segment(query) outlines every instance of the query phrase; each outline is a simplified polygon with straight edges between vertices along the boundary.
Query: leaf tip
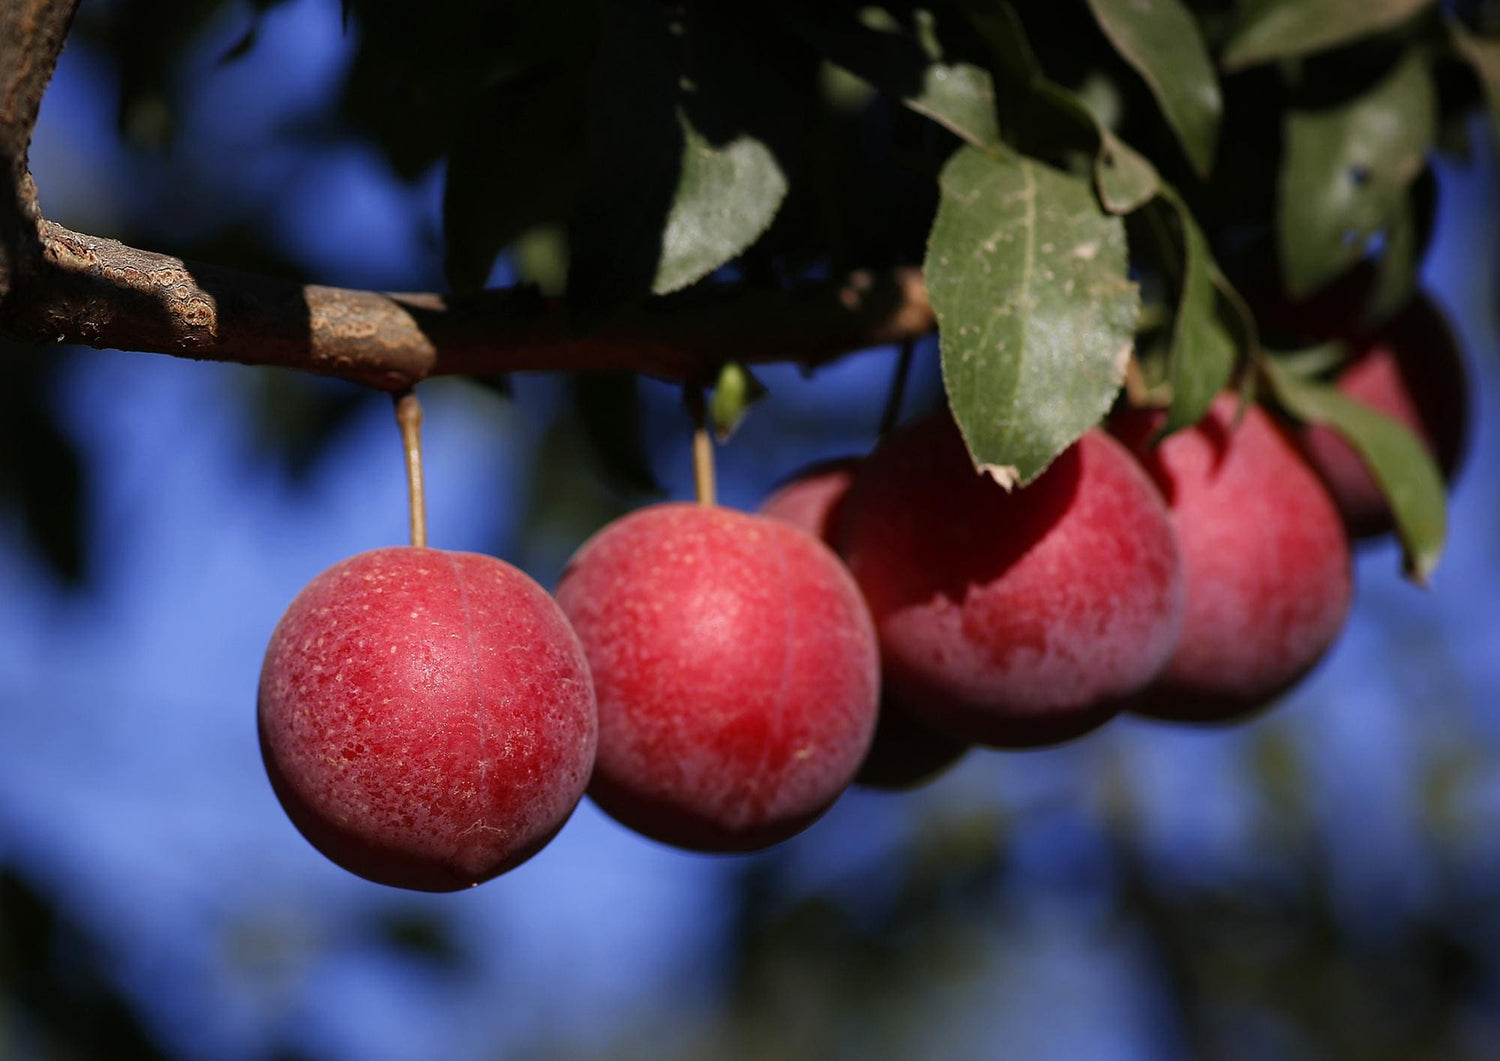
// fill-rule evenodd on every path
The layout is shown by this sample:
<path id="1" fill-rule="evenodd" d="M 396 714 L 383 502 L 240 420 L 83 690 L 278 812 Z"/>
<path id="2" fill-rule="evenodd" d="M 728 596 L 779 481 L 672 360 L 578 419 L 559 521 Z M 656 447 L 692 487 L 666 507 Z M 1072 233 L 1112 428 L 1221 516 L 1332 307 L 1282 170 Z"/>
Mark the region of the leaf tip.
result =
<path id="1" fill-rule="evenodd" d="M 1405 579 L 1421 590 L 1431 590 L 1431 578 L 1437 566 L 1439 557 L 1436 553 L 1430 552 L 1419 553 L 1407 552 L 1403 560 L 1403 572 Z"/>
<path id="2" fill-rule="evenodd" d="M 1020 482 L 1020 472 L 1018 467 L 1014 465 L 1000 465 L 986 463 L 979 465 L 978 472 L 988 476 L 1008 492 L 1014 489 Z"/>

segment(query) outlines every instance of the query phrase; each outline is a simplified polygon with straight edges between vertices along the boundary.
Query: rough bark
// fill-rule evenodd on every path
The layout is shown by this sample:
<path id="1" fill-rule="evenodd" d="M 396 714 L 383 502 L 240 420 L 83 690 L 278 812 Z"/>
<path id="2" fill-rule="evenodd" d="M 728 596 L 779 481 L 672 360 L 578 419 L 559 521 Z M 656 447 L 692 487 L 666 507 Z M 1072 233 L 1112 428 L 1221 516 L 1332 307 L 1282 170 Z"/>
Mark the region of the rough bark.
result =
<path id="1" fill-rule="evenodd" d="M 43 95 L 56 65 L 77 6 L 77 0 L 5 0 L 0 3 L 0 178 L 4 181 L 0 194 L 0 304 L 5 300 L 18 274 L 37 258 L 36 226 L 40 219 L 35 190 L 27 169 L 27 153 Z"/>
<path id="2" fill-rule="evenodd" d="M 571 333 L 561 304 L 525 290 L 493 291 L 453 303 L 437 294 L 387 294 L 289 282 L 152 253 L 42 222 L 42 265 L 28 272 L 0 315 L 0 330 L 17 339 L 161 353 L 197 359 L 292 367 L 399 392 L 432 375 L 533 371 L 629 369 L 672 379 L 709 375 L 722 361 L 817 363 L 859 348 L 899 341 L 929 332 L 935 323 L 918 269 L 863 274 L 790 292 L 739 287 L 658 301 L 583 337 Z"/>

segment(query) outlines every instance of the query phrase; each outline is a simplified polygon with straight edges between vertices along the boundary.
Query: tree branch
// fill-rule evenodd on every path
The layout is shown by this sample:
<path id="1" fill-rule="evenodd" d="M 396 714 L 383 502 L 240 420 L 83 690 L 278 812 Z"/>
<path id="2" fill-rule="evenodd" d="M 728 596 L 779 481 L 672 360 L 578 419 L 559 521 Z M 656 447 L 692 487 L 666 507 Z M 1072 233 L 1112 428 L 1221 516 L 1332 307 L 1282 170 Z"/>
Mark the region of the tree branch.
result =
<path id="1" fill-rule="evenodd" d="M 257 365 L 277 365 L 340 377 L 399 393 L 432 375 L 623 369 L 677 379 L 710 378 L 723 361 L 816 363 L 865 347 L 915 338 L 936 326 L 918 269 L 865 274 L 792 292 L 743 288 L 690 293 L 655 301 L 584 337 L 571 333 L 561 304 L 522 290 L 488 292 L 453 304 L 436 294 L 385 294 L 295 283 L 182 260 L 76 232 L 42 220 L 27 165 L 27 151 L 42 99 L 73 17 L 78 0 L 0 0 L 0 213 L 0 334 L 23 341 L 69 343 Z"/>
<path id="2" fill-rule="evenodd" d="M 5 183 L 0 194 L 0 302 L 4 302 L 17 274 L 36 258 L 36 226 L 40 220 L 35 188 L 28 173 L 27 154 L 43 96 L 62 49 L 77 6 L 77 0 L 5 0 L 0 3 L 0 179 Z"/>
<path id="3" fill-rule="evenodd" d="M 879 274 L 864 273 L 790 292 L 737 287 L 658 300 L 582 337 L 570 332 L 560 303 L 523 290 L 493 291 L 454 303 L 437 294 L 385 294 L 290 282 L 161 255 L 42 222 L 40 267 L 27 270 L 0 312 L 0 332 L 20 340 L 155 352 L 196 359 L 283 366 L 349 379 L 397 393 L 432 375 L 574 370 L 632 370 L 672 379 L 710 376 L 723 361 L 819 363 L 858 349 L 921 336 L 936 325 L 918 269 L 910 268 Z"/>

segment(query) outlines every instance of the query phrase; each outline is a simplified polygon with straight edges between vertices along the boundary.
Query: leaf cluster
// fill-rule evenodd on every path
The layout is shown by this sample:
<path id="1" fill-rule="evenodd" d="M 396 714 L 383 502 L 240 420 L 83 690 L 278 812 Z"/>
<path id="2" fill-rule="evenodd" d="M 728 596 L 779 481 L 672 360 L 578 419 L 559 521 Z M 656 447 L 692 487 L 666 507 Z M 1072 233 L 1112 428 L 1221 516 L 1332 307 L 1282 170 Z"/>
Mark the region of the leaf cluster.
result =
<path id="1" fill-rule="evenodd" d="M 1414 568 L 1427 569 L 1441 547 L 1441 486 L 1435 467 L 1396 424 L 1355 415 L 1328 394 L 1329 364 L 1313 374 L 1278 369 L 1257 324 L 1360 273 L 1372 276 L 1355 314 L 1365 327 L 1393 314 L 1413 296 L 1437 195 L 1427 162 L 1436 149 L 1464 149 L 1466 115 L 1485 104 L 1500 123 L 1500 3 L 1478 0 L 1446 10 L 1434 0 L 1092 0 L 1047 4 L 986 0 L 776 2 L 755 6 L 628 0 L 433 0 L 419 9 L 351 0 L 344 9 L 355 52 L 338 103 L 346 122 L 375 141 L 398 173 L 414 178 L 444 164 L 445 272 L 460 299 L 483 288 L 503 252 L 524 281 L 565 299 L 571 322 L 583 334 L 631 306 L 728 282 L 775 287 L 860 268 L 922 263 L 939 322 L 946 395 L 977 464 L 1007 483 L 1027 484 L 1112 407 L 1129 375 L 1134 398 L 1168 406 L 1168 431 L 1194 423 L 1227 385 L 1261 392 L 1295 417 L 1329 422 L 1353 441 L 1391 493 Z M 614 378 L 579 387 L 581 408 L 604 449 L 632 422 L 633 383 Z M 202 0 L 151 47 L 168 48 L 220 5 Z M 153 4 L 124 3 L 120 19 L 146 41 Z M 148 47 L 131 69 L 163 68 Z M 626 467 L 636 487 L 651 481 L 645 468 Z M 253 45 L 255 23 L 231 54 Z"/>
<path id="2" fill-rule="evenodd" d="M 940 325 L 946 393 L 978 466 L 1005 482 L 1026 484 L 1112 407 L 1129 372 L 1145 397 L 1169 406 L 1168 431 L 1194 423 L 1226 385 L 1259 383 L 1294 416 L 1328 421 L 1351 437 L 1395 496 L 1406 543 L 1424 568 L 1441 546 L 1441 519 L 1419 510 L 1442 496 L 1436 471 L 1398 426 L 1350 414 L 1321 379 L 1276 371 L 1255 324 L 1268 303 L 1297 304 L 1359 269 L 1374 269 L 1363 322 L 1392 314 L 1412 295 L 1433 212 L 1430 152 L 1454 142 L 1466 113 L 1495 92 L 1499 46 L 1483 17 L 1447 17 L 1429 0 L 1256 0 L 1250 3 L 1102 0 L 1044 6 L 992 0 L 742 6 L 575 1 L 545 6 L 454 3 L 420 21 L 374 5 L 354 7 L 363 40 L 345 101 L 408 173 L 446 154 L 446 270 L 456 293 L 478 291 L 507 247 L 525 280 L 562 295 L 581 331 L 654 296 L 724 281 L 781 286 L 842 269 L 922 262 Z"/>

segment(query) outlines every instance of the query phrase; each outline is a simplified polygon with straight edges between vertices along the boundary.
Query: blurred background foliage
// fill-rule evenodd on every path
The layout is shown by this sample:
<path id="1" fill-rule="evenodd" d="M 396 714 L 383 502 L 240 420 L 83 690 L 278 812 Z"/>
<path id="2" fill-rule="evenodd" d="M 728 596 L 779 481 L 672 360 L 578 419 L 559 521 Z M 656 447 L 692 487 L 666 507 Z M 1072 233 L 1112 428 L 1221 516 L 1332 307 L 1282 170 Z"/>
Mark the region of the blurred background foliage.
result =
<path id="1" fill-rule="evenodd" d="M 1500 1056 L 1500 536 L 1496 407 L 1496 149 L 1486 124 L 1444 129 L 1467 153 L 1413 190 L 1436 219 L 1423 275 L 1466 338 L 1481 423 L 1453 509 L 1454 543 L 1430 595 L 1398 583 L 1390 545 L 1361 555 L 1358 611 L 1335 656 L 1279 709 L 1233 729 L 1185 730 L 1125 720 L 1067 748 L 1013 755 L 976 752 L 932 787 L 899 797 L 855 791 L 803 837 L 758 857 L 719 860 L 674 853 L 627 834 L 585 805 L 552 848 L 516 873 L 461 897 L 408 896 L 351 879 L 306 848 L 268 794 L 253 739 L 253 688 L 263 642 L 285 602 L 316 571 L 348 553 L 402 538 L 400 465 L 385 398 L 333 380 L 116 353 L 0 348 L 9 397 L 0 434 L 0 1058 L 877 1057 L 1482 1059 Z M 437 0 L 415 7 L 328 0 L 87 1 L 43 109 L 32 159 L 46 213 L 64 224 L 156 250 L 319 282 L 411 290 L 526 282 L 557 291 L 589 234 L 565 223 L 610 178 L 586 129 L 598 72 L 632 62 L 593 4 Z M 674 388 L 625 376 L 434 382 L 426 386 L 435 544 L 496 552 L 548 583 L 590 531 L 644 499 L 688 492 L 685 422 Z M 920 260 L 948 134 L 808 54 L 771 50 L 756 12 L 696 12 L 720 28 L 719 101 L 799 174 L 769 236 L 731 270 L 746 282 Z M 1198 186 L 1145 93 L 1076 2 L 1020 6 L 1048 76 L 1119 113 L 1121 130 L 1194 197 L 1251 261 L 1266 239 L 1275 171 L 1277 77 L 1265 68 L 1231 80 L 1219 181 Z M 890 376 L 890 350 L 859 354 L 809 377 L 786 365 L 760 373 L 771 391 L 721 454 L 722 498 L 747 508 L 802 461 L 869 448 Z M 1311 92 L 1348 86 L 1388 43 L 1380 40 L 1312 62 Z M 789 62 L 771 100 L 738 96 L 735 63 Z M 918 348 L 909 408 L 940 400 L 933 343 Z M 626 172 L 627 192 L 649 203 L 660 174 Z M 1472 103 L 1479 86 L 1455 72 L 1442 93 Z M 1495 5 L 1449 5 L 1482 29 Z M 920 34 L 916 11 L 891 5 Z"/>

